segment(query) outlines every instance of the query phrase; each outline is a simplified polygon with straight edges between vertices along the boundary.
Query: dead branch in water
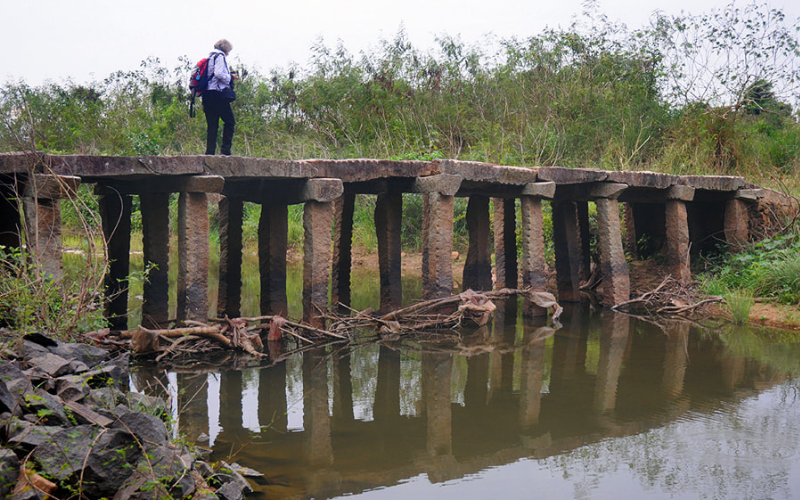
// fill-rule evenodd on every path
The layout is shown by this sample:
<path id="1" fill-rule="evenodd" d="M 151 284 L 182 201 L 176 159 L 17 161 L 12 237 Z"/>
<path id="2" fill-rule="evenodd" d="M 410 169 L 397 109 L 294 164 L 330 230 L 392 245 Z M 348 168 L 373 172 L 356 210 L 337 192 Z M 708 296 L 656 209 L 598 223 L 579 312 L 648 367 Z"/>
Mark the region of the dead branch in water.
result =
<path id="1" fill-rule="evenodd" d="M 699 311 L 706 305 L 722 301 L 722 297 L 711 297 L 701 298 L 696 289 L 699 282 L 682 283 L 668 275 L 656 288 L 643 294 L 636 298 L 615 305 L 610 309 L 629 311 L 642 310 L 649 314 L 660 315 L 676 315 L 687 316 Z"/>

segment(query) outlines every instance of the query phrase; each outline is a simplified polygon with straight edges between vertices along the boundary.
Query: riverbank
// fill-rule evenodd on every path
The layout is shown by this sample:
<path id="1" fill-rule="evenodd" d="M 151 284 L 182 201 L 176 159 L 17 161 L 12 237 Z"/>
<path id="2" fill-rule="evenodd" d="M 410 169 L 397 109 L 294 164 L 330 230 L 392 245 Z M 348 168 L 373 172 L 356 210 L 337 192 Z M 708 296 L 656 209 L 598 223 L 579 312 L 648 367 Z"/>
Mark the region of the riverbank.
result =
<path id="1" fill-rule="evenodd" d="M 162 399 L 130 391 L 128 374 L 130 355 L 80 343 L 64 343 L 37 333 L 16 339 L 9 331 L 0 330 L 0 497 L 12 500 L 30 500 L 44 498 L 113 498 L 119 500 L 134 498 L 212 499 L 239 500 L 250 487 L 234 466 L 222 463 L 215 468 L 199 459 L 195 451 L 177 438 L 169 404 Z"/>

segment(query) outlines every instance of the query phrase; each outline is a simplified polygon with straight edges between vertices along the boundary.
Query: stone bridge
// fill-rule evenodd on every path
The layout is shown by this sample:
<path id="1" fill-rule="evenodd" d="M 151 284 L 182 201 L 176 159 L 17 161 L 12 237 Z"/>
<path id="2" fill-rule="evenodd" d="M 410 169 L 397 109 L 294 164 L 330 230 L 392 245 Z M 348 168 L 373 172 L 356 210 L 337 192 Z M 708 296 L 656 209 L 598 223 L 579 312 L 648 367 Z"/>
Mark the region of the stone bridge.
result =
<path id="1" fill-rule="evenodd" d="M 95 184 L 110 261 L 107 277 L 107 314 L 114 328 L 127 327 L 127 293 L 122 284 L 129 273 L 132 196 L 140 197 L 145 263 L 154 265 L 143 292 L 143 323 L 151 327 L 168 323 L 170 221 L 169 196 L 179 192 L 177 232 L 178 257 L 177 320 L 208 320 L 209 200 L 219 200 L 220 248 L 218 315 L 240 316 L 243 202 L 262 205 L 258 236 L 262 315 L 287 313 L 286 281 L 287 205 L 304 203 L 304 245 L 303 298 L 304 320 L 319 325 L 318 308 L 350 301 L 350 275 L 354 204 L 357 193 L 377 195 L 374 217 L 378 243 L 382 311 L 398 307 L 401 300 L 401 230 L 403 193 L 418 193 L 423 197 L 422 274 L 424 299 L 453 294 L 452 257 L 454 197 L 468 197 L 466 217 L 470 245 L 463 271 L 463 287 L 478 290 L 525 287 L 544 291 L 547 271 L 544 255 L 543 201 L 551 204 L 558 298 L 561 302 L 580 301 L 581 283 L 589 277 L 591 261 L 589 203 L 595 203 L 597 215 L 597 250 L 602 280 L 601 301 L 607 307 L 629 300 L 630 284 L 626 253 L 661 253 L 676 279 L 690 280 L 690 258 L 723 242 L 738 247 L 751 239 L 751 228 L 765 217 L 775 217 L 777 193 L 749 184 L 744 178 L 727 176 L 682 176 L 645 172 L 547 167 L 525 168 L 463 161 L 313 160 L 292 161 L 257 158 L 200 156 L 136 157 L 0 153 L 0 245 L 20 247 L 22 234 L 43 271 L 59 277 L 62 266 L 60 200 L 73 194 L 81 183 Z M 528 303 L 525 314 L 539 316 L 547 312 Z M 517 224 L 521 225 L 521 262 L 517 250 Z"/>

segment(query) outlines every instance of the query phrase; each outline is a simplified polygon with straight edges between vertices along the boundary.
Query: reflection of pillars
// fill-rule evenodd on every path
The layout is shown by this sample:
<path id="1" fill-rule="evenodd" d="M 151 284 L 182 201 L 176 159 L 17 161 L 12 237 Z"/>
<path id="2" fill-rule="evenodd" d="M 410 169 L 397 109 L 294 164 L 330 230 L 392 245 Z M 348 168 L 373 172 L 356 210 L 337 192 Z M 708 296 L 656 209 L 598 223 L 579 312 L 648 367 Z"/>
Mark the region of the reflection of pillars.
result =
<path id="1" fill-rule="evenodd" d="M 452 451 L 451 407 L 450 390 L 453 362 L 451 354 L 435 354 L 423 353 L 422 358 L 422 387 L 427 427 L 427 451 L 430 456 L 449 455 Z"/>
<path id="2" fill-rule="evenodd" d="M 127 329 L 128 293 L 128 285 L 127 280 L 129 273 L 130 256 L 131 216 L 132 199 L 130 195 L 121 194 L 113 189 L 102 187 L 98 185 L 96 189 L 104 236 L 107 246 L 109 264 L 107 273 L 105 277 L 106 301 L 105 315 L 112 329 Z"/>
<path id="3" fill-rule="evenodd" d="M 541 392 L 543 383 L 545 339 L 536 340 L 535 336 L 539 330 L 530 325 L 526 324 L 522 342 L 525 346 L 521 351 L 521 378 L 519 408 L 520 425 L 523 429 L 532 427 L 538 424 L 541 406 Z"/>
<path id="4" fill-rule="evenodd" d="M 166 324 L 169 319 L 169 245 L 170 241 L 169 220 L 169 193 L 159 193 L 157 194 L 140 194 L 140 208 L 142 220 L 143 244 L 143 257 L 145 269 L 149 268 L 148 278 L 143 285 L 142 322 L 144 326 L 157 328 Z"/>
<path id="5" fill-rule="evenodd" d="M 336 354 L 333 359 L 333 375 L 334 379 L 333 388 L 333 418 L 337 421 L 354 421 L 352 387 L 351 364 L 350 348 L 341 348 Z"/>
<path id="6" fill-rule="evenodd" d="M 630 289 L 629 272 L 622 244 L 619 214 L 619 204 L 615 198 L 596 198 L 598 225 L 598 244 L 600 256 L 602 283 L 602 298 L 604 307 L 610 307 L 628 300 L 630 296 Z"/>
<path id="7" fill-rule="evenodd" d="M 666 394 L 671 398 L 676 398 L 680 396 L 683 390 L 685 375 L 688 363 L 688 343 L 690 324 L 685 322 L 678 322 L 668 328 L 667 332 L 666 349 L 664 364 L 664 370 L 662 386 Z"/>
<path id="8" fill-rule="evenodd" d="M 740 199 L 732 199 L 727 201 L 724 214 L 724 231 L 726 240 L 730 248 L 734 251 L 740 251 L 749 239 L 749 233 L 748 208 L 745 202 Z"/>
<path id="9" fill-rule="evenodd" d="M 334 201 L 334 239 L 331 278 L 331 303 L 336 306 L 340 303 L 350 306 L 351 302 L 351 276 L 353 220 L 355 201 L 355 194 L 345 194 Z"/>
<path id="10" fill-rule="evenodd" d="M 746 370 L 746 359 L 743 357 L 735 356 L 729 351 L 724 351 L 720 354 L 721 360 L 721 377 L 725 388 L 729 390 L 733 390 L 742 383 Z"/>
<path id="11" fill-rule="evenodd" d="M 484 408 L 488 402 L 488 390 L 490 359 L 489 353 L 486 353 L 473 356 L 467 358 L 467 378 L 464 397 L 465 401 L 465 407 L 469 410 L 474 410 Z"/>
<path id="12" fill-rule="evenodd" d="M 494 318 L 494 327 L 491 337 L 492 346 L 499 347 L 506 345 L 513 345 L 515 340 L 517 313 L 517 299 L 513 297 L 505 300 L 496 301 L 497 307 Z M 487 397 L 487 402 L 491 402 L 496 397 L 502 394 L 505 389 L 506 393 L 511 390 L 511 382 L 513 375 L 513 354 L 502 354 L 500 349 L 495 348 L 490 354 L 489 387 Z"/>
<path id="13" fill-rule="evenodd" d="M 17 249 L 21 248 L 21 238 L 22 230 L 19 200 L 17 199 L 16 184 L 17 180 L 12 178 L 9 185 L 0 181 L 0 246 L 6 247 L 6 250 Z"/>
<path id="14" fill-rule="evenodd" d="M 494 212 L 494 220 L 493 225 L 495 253 L 495 289 L 510 288 L 517 288 L 517 262 L 515 198 L 493 198 Z"/>
<path id="15" fill-rule="evenodd" d="M 466 215 L 466 220 L 469 237 L 469 247 L 463 271 L 463 290 L 472 289 L 478 291 L 487 291 L 492 289 L 491 262 L 491 232 L 489 212 L 489 199 L 484 196 L 474 195 L 469 198 Z"/>
<path id="16" fill-rule="evenodd" d="M 177 282 L 177 321 L 191 320 L 206 322 L 208 318 L 208 284 L 209 262 L 209 235 L 208 198 L 205 192 L 185 192 L 180 192 L 178 204 L 178 252 L 179 266 Z"/>
<path id="17" fill-rule="evenodd" d="M 380 282 L 380 311 L 385 312 L 401 307 L 402 298 L 401 245 L 402 193 L 382 193 L 377 196 L 374 214 L 374 220 L 378 245 L 378 251 Z"/>
<path id="18" fill-rule="evenodd" d="M 546 282 L 544 250 L 544 239 L 542 205 L 541 198 L 530 196 L 522 196 L 521 201 L 522 223 L 523 264 L 522 283 L 525 288 L 530 287 L 533 292 L 546 292 Z M 526 295 L 524 311 L 525 315 L 530 317 L 547 315 L 547 309 L 538 306 L 530 301 Z"/>
<path id="19" fill-rule="evenodd" d="M 220 246 L 217 315 L 221 317 L 240 317 L 242 277 L 241 273 L 242 261 L 242 238 L 243 200 L 223 196 L 219 202 L 219 242 Z"/>
<path id="20" fill-rule="evenodd" d="M 328 379 L 327 358 L 324 348 L 306 351 L 303 355 L 303 377 L 304 415 L 303 419 L 304 433 L 307 437 L 307 451 L 310 465 L 317 467 L 333 465 L 333 456 L 328 399 Z"/>
<path id="21" fill-rule="evenodd" d="M 623 314 L 607 312 L 603 314 L 601 332 L 600 349 L 594 399 L 595 409 L 599 412 L 604 412 L 613 409 L 616 403 L 618 381 L 624 354 L 627 344 L 630 331 L 630 318 Z"/>
<path id="22" fill-rule="evenodd" d="M 270 429 L 279 432 L 286 432 L 288 425 L 288 411 L 286 395 L 286 362 L 280 362 L 273 366 L 260 370 L 259 375 L 258 420 L 261 426 L 266 426 Z"/>
<path id="23" fill-rule="evenodd" d="M 584 375 L 586 362 L 588 329 L 584 319 L 587 313 L 578 306 L 574 306 L 567 309 L 570 322 L 560 331 L 553 337 L 552 363 L 550 381 L 551 391 L 566 386 L 580 375 Z"/>
<path id="24" fill-rule="evenodd" d="M 177 394 L 178 400 L 180 432 L 191 442 L 197 442 L 199 435 L 203 434 L 209 435 L 207 374 L 203 373 L 187 374 L 180 373 L 177 375 L 178 389 Z"/>
<path id="25" fill-rule="evenodd" d="M 262 315 L 275 315 L 288 316 L 288 304 L 286 290 L 286 254 L 288 242 L 288 207 L 284 205 L 271 205 L 263 204 L 258 229 L 258 246 L 261 294 L 260 299 L 260 309 Z"/>
<path id="26" fill-rule="evenodd" d="M 242 430 L 242 405 L 243 379 L 241 370 L 232 369 L 220 372 L 220 388 L 219 392 L 220 404 L 220 426 L 227 435 L 236 434 Z"/>
<path id="27" fill-rule="evenodd" d="M 558 297 L 559 301 L 570 302 L 580 302 L 580 282 L 582 255 L 582 246 L 575 202 L 569 201 L 555 201 L 552 203 L 553 239 L 556 265 Z"/>
<path id="28" fill-rule="evenodd" d="M 80 183 L 80 178 L 72 176 L 53 176 L 45 174 L 35 174 L 28 179 L 23 200 L 25 224 L 25 238 L 28 251 L 39 268 L 39 273 L 46 276 L 51 275 L 58 280 L 63 275 L 63 269 L 60 198 L 74 195 Z"/>
<path id="29" fill-rule="evenodd" d="M 452 256 L 453 230 L 454 197 L 435 192 L 423 194 L 422 276 L 423 286 L 422 295 L 424 300 L 450 296 L 453 291 Z"/>
<path id="30" fill-rule="evenodd" d="M 376 421 L 381 420 L 389 420 L 400 416 L 400 353 L 382 344 L 381 344 L 380 348 L 376 389 L 374 407 L 374 416 Z"/>
<path id="31" fill-rule="evenodd" d="M 326 311 L 328 305 L 328 288 L 330 275 L 331 257 L 331 228 L 333 217 L 333 202 L 306 201 L 303 218 L 304 232 L 303 302 L 303 320 L 317 328 L 324 326 L 324 318 L 319 311 Z"/>

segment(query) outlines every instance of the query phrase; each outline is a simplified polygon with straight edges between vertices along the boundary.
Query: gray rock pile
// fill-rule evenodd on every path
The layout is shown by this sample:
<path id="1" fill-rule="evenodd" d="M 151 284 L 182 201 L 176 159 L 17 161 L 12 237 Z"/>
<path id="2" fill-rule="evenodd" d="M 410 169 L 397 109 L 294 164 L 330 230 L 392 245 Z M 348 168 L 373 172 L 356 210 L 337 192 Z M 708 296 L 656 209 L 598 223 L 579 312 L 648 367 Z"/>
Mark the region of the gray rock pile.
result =
<path id="1" fill-rule="evenodd" d="M 167 403 L 163 400 L 129 391 L 128 370 L 129 357 L 127 353 L 120 355 L 86 344 L 63 343 L 38 334 L 26 336 L 17 350 L 4 349 L 0 354 L 0 498 L 23 500 L 56 497 L 107 498 L 117 500 L 170 498 L 217 499 L 232 500 L 241 498 L 251 488 L 242 476 L 226 467 L 218 471 L 198 460 L 187 447 L 173 442 L 164 422 L 170 415 Z M 0 347 L 12 343 L 0 330 Z"/>

